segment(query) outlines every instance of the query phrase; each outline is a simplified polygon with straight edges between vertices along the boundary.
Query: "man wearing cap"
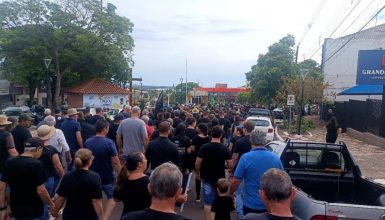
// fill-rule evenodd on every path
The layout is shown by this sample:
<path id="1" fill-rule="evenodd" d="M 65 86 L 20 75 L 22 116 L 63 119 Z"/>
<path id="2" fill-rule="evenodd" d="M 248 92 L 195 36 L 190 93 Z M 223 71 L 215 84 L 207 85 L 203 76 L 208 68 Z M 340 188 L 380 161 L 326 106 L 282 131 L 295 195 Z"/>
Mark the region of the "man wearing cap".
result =
<path id="1" fill-rule="evenodd" d="M 114 142 L 117 147 L 116 139 L 117 131 L 117 130 L 122 120 L 124 120 L 124 115 L 121 113 L 120 113 L 116 115 L 115 114 L 113 122 L 110 125 L 109 130 L 107 136 L 110 139 Z"/>
<path id="2" fill-rule="evenodd" d="M 56 122 L 55 125 L 56 128 L 60 128 L 62 123 L 64 122 L 64 119 L 62 111 L 60 107 L 56 107 L 58 108 L 55 108 L 55 113 L 54 117 Z"/>
<path id="3" fill-rule="evenodd" d="M 68 119 L 62 124 L 61 129 L 63 132 L 67 142 L 70 148 L 71 156 L 73 158 L 75 153 L 78 149 L 83 148 L 83 140 L 81 134 L 81 127 L 79 123 L 78 121 L 77 123 L 78 114 L 77 110 L 75 108 L 71 108 L 67 111 Z M 68 164 L 68 169 L 69 171 L 73 169 L 72 162 Z"/>
<path id="4" fill-rule="evenodd" d="M 21 114 L 19 117 L 18 121 L 18 125 L 13 129 L 12 134 L 14 138 L 16 149 L 20 155 L 21 154 L 24 152 L 24 144 L 26 141 L 27 140 L 32 137 L 32 136 L 29 130 L 28 129 L 31 125 L 33 119 L 28 115 L 26 114 Z"/>
<path id="5" fill-rule="evenodd" d="M 5 202 L 5 187 L 7 183 L 10 187 L 10 206 L 12 214 L 15 219 L 37 219 L 42 217 L 44 212 L 44 203 L 46 203 L 51 209 L 54 208 L 54 204 L 47 191 L 44 184 L 47 180 L 47 176 L 42 163 L 36 159 L 41 156 L 44 145 L 43 141 L 38 138 L 32 138 L 27 140 L 25 144 L 24 153 L 17 157 L 11 158 L 6 161 L 3 174 L 0 183 L 0 219 L 6 219 L 7 213 L 7 205 Z"/>

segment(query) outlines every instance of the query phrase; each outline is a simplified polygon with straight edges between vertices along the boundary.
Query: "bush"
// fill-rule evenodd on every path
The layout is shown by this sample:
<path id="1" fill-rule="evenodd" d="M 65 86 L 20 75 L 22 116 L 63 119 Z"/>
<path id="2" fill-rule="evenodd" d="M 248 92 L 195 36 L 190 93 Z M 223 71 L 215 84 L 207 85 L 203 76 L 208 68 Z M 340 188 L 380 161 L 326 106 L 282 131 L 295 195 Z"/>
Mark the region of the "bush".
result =
<path id="1" fill-rule="evenodd" d="M 282 124 L 279 125 L 279 128 L 287 131 L 291 134 L 296 134 L 297 132 L 297 120 L 292 120 L 290 124 L 290 131 L 288 131 L 288 125 L 288 121 L 285 120 Z M 311 130 L 315 128 L 315 126 L 313 122 L 304 118 L 302 118 L 301 129 L 301 134 L 304 134 Z"/>

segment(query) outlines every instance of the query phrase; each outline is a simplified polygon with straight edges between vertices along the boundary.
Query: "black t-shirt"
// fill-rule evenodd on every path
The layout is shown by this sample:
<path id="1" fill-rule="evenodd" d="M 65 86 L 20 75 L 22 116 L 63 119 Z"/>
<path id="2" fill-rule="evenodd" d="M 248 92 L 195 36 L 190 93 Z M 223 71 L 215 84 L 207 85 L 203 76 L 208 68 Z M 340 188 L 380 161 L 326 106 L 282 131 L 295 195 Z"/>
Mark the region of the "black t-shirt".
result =
<path id="1" fill-rule="evenodd" d="M 158 137 L 158 138 L 154 140 L 149 143 L 147 148 L 146 155 L 148 162 L 151 166 L 151 169 L 155 169 L 155 168 L 163 163 L 167 162 L 171 162 L 180 167 L 181 163 L 180 162 L 180 158 L 179 153 L 177 147 L 177 145 L 170 141 L 168 138 L 164 137 Z"/>
<path id="2" fill-rule="evenodd" d="M 68 173 L 64 176 L 58 189 L 57 194 L 62 197 L 66 198 L 66 205 L 64 209 L 63 216 L 63 220 L 95 220 L 97 216 L 92 203 L 92 199 L 102 199 L 102 191 L 101 178 L 96 172 L 80 169 L 78 170 L 74 170 Z"/>
<path id="3" fill-rule="evenodd" d="M 231 154 L 233 154 L 235 146 L 236 141 L 240 139 L 241 138 L 243 137 L 241 136 L 234 136 L 230 139 L 230 143 L 234 144 L 232 145 Z"/>
<path id="4" fill-rule="evenodd" d="M 122 217 L 121 220 L 191 220 L 181 215 L 180 215 L 172 213 L 167 213 L 154 210 L 148 208 L 141 211 L 129 213 Z"/>
<path id="5" fill-rule="evenodd" d="M 89 138 L 95 135 L 96 133 L 95 127 L 94 124 L 89 123 L 84 120 L 77 119 L 80 125 L 81 129 L 81 134 L 83 141 L 83 143 Z"/>
<path id="6" fill-rule="evenodd" d="M 269 213 L 262 213 L 264 214 L 256 215 L 251 215 L 250 217 L 246 217 L 243 219 L 248 220 L 302 220 L 297 217 L 293 216 L 294 217 L 281 217 L 273 215 Z"/>
<path id="7" fill-rule="evenodd" d="M 238 161 L 236 165 L 234 166 L 234 170 L 235 170 L 240 159 L 242 155 L 250 151 L 251 149 L 250 137 L 251 136 L 247 135 L 243 137 L 238 139 L 233 147 L 234 150 L 233 151 L 234 153 L 238 153 Z"/>
<path id="8" fill-rule="evenodd" d="M 52 158 L 55 154 L 59 154 L 59 152 L 53 146 L 49 145 L 43 148 L 43 150 L 42 154 L 39 158 L 39 159 L 43 164 L 48 177 L 53 177 L 55 173 L 54 164 L 53 166 Z"/>
<path id="9" fill-rule="evenodd" d="M 232 198 L 231 198 L 227 196 L 219 196 L 214 199 L 214 200 L 211 207 L 211 212 L 215 212 L 215 216 L 214 220 L 231 220 L 230 212 L 234 210 L 235 209 L 234 204 Z"/>
<path id="10" fill-rule="evenodd" d="M 231 156 L 229 151 L 226 146 L 220 143 L 216 143 L 210 142 L 211 143 L 204 144 L 201 148 L 198 154 L 198 157 L 203 159 L 201 164 L 200 175 L 203 180 L 207 181 L 212 184 L 215 185 L 218 179 L 225 177 L 225 169 L 224 165 L 226 160 L 230 160 Z"/>
<path id="11" fill-rule="evenodd" d="M 21 156 L 17 156 L 19 157 L 9 158 L 6 162 L 2 176 L 1 180 L 9 185 L 11 190 L 10 197 L 10 204 L 12 213 L 14 217 L 19 218 L 40 218 L 43 214 L 43 202 L 40 198 L 37 193 L 37 187 L 43 184 L 47 181 L 47 176 L 45 172 L 43 164 L 38 160 L 32 159 L 31 157 Z"/>
<path id="12" fill-rule="evenodd" d="M 32 136 L 28 129 L 20 125 L 17 125 L 12 131 L 12 136 L 13 134 L 16 149 L 19 154 L 22 154 L 24 151 L 24 143 L 30 138 L 32 138 Z"/>
<path id="13" fill-rule="evenodd" d="M 149 178 L 147 176 L 134 180 L 127 180 L 122 186 L 119 190 L 115 188 L 113 195 L 114 200 L 122 201 L 124 205 L 122 216 L 129 212 L 135 211 L 139 211 L 144 209 L 150 207 L 151 203 L 151 196 L 148 191 L 147 186 L 149 182 Z"/>
<path id="14" fill-rule="evenodd" d="M 56 128 L 60 129 L 61 126 L 64 121 L 65 120 L 63 116 L 57 115 L 54 116 L 56 121 L 55 125 L 55 129 Z"/>
<path id="15" fill-rule="evenodd" d="M 108 138 L 114 141 L 115 145 L 117 146 L 116 140 L 117 130 L 119 126 L 119 124 L 112 123 L 111 125 L 110 123 L 109 129 L 109 133 L 108 131 L 107 138 Z"/>
<path id="16" fill-rule="evenodd" d="M 174 129 L 183 121 L 179 118 L 173 118 L 173 124 L 172 126 Z"/>
<path id="17" fill-rule="evenodd" d="M 203 145 L 210 142 L 212 138 L 210 136 L 202 137 L 198 135 L 197 135 L 195 139 L 193 139 L 192 144 L 190 144 L 195 146 L 194 156 L 197 157 L 198 154 L 202 145 Z"/>
<path id="18" fill-rule="evenodd" d="M 186 128 L 185 134 L 190 140 L 194 140 L 198 134 L 198 133 L 195 129 L 191 128 Z"/>
<path id="19" fill-rule="evenodd" d="M 170 140 L 177 145 L 178 151 L 180 155 L 183 155 L 187 153 L 186 150 L 191 146 L 191 142 L 189 138 L 186 136 L 172 136 L 172 138 Z"/>
<path id="20" fill-rule="evenodd" d="M 231 127 L 231 122 L 226 118 L 219 118 L 219 122 L 227 137 L 228 133 L 228 132 Z"/>
<path id="21" fill-rule="evenodd" d="M 210 122 L 210 120 L 208 118 L 204 117 L 203 117 L 198 120 L 198 124 L 202 123 L 206 123 L 206 124 Z"/>
<path id="22" fill-rule="evenodd" d="M 102 116 L 98 115 L 94 114 L 96 115 L 91 116 L 88 121 L 90 123 L 94 125 L 95 125 L 97 120 L 102 119 L 106 119 Z"/>

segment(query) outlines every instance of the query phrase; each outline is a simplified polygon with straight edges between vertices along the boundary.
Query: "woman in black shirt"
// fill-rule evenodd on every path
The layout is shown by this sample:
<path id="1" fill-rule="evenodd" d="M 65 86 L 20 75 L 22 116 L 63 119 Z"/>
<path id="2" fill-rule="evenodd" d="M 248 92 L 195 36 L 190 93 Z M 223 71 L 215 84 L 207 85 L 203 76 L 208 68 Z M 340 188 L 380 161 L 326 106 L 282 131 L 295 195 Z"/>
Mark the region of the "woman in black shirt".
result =
<path id="1" fill-rule="evenodd" d="M 147 161 L 143 153 L 134 153 L 127 156 L 126 165 L 122 169 L 118 177 L 116 187 L 113 194 L 113 197 L 116 202 L 123 202 L 124 206 L 122 216 L 130 212 L 135 211 L 139 211 L 144 209 L 150 207 L 151 203 L 151 196 L 148 191 L 147 186 L 149 183 L 149 179 L 144 173 L 147 168 Z"/>
<path id="2" fill-rule="evenodd" d="M 208 128 L 206 124 L 204 123 L 200 123 L 198 126 L 198 134 L 194 140 L 193 140 L 191 145 L 192 147 L 193 155 L 193 159 L 194 163 L 195 163 L 197 156 L 202 145 L 203 145 L 211 141 L 211 137 L 207 135 L 208 131 Z M 201 181 L 201 180 L 197 178 L 196 178 L 195 183 L 196 189 L 196 193 L 197 197 L 195 201 L 200 202 Z"/>
<path id="3" fill-rule="evenodd" d="M 185 131 L 186 133 L 186 126 L 182 123 L 178 123 L 180 124 L 176 127 L 174 135 L 170 139 L 173 143 L 177 144 L 177 148 L 180 156 L 181 162 L 181 167 L 182 173 L 185 173 L 187 169 L 192 172 L 194 166 L 193 166 L 195 161 L 193 161 L 192 156 L 191 143 L 190 139 L 186 136 Z"/>

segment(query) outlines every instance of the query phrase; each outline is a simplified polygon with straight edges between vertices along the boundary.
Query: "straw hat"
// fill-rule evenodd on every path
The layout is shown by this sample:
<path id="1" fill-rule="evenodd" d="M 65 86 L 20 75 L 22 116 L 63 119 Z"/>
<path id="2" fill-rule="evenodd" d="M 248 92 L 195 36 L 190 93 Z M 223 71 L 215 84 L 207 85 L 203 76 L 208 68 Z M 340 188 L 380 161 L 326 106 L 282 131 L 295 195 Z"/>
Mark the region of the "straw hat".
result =
<path id="1" fill-rule="evenodd" d="M 74 108 L 70 108 L 69 110 L 68 108 L 67 115 L 69 116 L 78 114 L 77 110 Z"/>
<path id="2" fill-rule="evenodd" d="M 8 125 L 12 123 L 13 122 L 7 121 L 7 117 L 4 115 L 0 115 L 0 126 L 4 125 Z"/>
<path id="3" fill-rule="evenodd" d="M 194 108 L 192 111 L 192 113 L 196 113 L 194 114 L 199 113 L 199 110 L 196 108 Z"/>
<path id="4" fill-rule="evenodd" d="M 52 126 L 45 125 L 41 125 L 37 130 L 37 136 L 44 141 L 44 140 L 48 140 L 49 139 L 54 135 L 56 128 Z"/>

